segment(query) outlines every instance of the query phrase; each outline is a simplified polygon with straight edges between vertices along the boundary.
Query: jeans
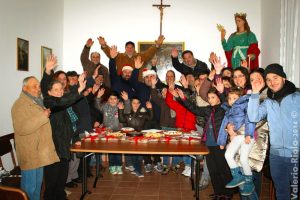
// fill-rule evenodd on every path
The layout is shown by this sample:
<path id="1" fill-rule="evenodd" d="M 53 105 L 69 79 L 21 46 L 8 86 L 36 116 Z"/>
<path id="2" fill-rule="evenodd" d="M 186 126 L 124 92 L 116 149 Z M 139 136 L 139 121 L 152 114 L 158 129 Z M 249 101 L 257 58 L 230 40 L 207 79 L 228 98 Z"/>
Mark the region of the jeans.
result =
<path id="1" fill-rule="evenodd" d="M 109 166 L 122 166 L 122 154 L 108 154 L 109 160 Z"/>
<path id="2" fill-rule="evenodd" d="M 131 156 L 133 167 L 136 169 L 134 170 L 141 174 L 142 172 L 141 168 L 143 157 L 144 156 L 138 155 L 132 155 L 132 158 Z"/>
<path id="3" fill-rule="evenodd" d="M 172 166 L 175 166 L 179 164 L 182 159 L 180 156 L 172 156 L 172 161 Z M 169 160 L 171 157 L 171 156 L 163 156 L 163 164 L 169 166 L 169 162 L 170 164 Z"/>
<path id="4" fill-rule="evenodd" d="M 192 161 L 190 156 L 183 156 L 182 158 L 185 165 L 186 166 L 191 166 L 191 163 Z"/>
<path id="5" fill-rule="evenodd" d="M 236 136 L 235 136 L 228 146 L 228 147 L 225 153 L 225 157 L 230 169 L 236 168 L 239 166 L 238 165 L 234 159 L 235 154 L 240 150 L 240 163 L 241 163 L 244 174 L 245 175 L 252 175 L 252 173 L 251 169 L 249 165 L 249 161 L 248 159 L 250 151 L 251 150 L 254 143 L 254 139 L 251 139 L 251 142 L 248 144 L 245 143 L 245 136 L 243 135 L 238 135 Z"/>
<path id="6" fill-rule="evenodd" d="M 299 182 L 298 170 L 295 175 L 295 169 L 299 169 L 299 157 L 296 163 L 291 160 L 294 158 L 287 157 L 283 157 L 271 154 L 270 154 L 269 158 L 270 164 L 271 177 L 272 177 L 275 187 L 277 200 L 299 199 L 298 181 Z M 294 183 L 297 181 L 297 184 Z"/>
<path id="7" fill-rule="evenodd" d="M 21 189 L 23 189 L 27 194 L 30 200 L 39 200 L 40 198 L 41 192 L 41 188 L 43 177 L 43 167 L 40 168 L 28 170 L 21 170 L 21 176 L 22 174 L 21 183 Z"/>

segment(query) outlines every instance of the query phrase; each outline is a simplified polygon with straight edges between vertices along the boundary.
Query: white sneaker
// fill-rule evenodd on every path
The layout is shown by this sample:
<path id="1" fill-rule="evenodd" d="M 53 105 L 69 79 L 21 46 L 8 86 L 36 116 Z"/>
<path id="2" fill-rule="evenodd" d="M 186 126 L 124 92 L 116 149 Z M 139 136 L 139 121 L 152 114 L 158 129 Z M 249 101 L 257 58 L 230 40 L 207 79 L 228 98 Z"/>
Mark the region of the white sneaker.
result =
<path id="1" fill-rule="evenodd" d="M 185 168 L 183 172 L 182 171 L 182 175 L 189 177 L 191 176 L 191 167 L 189 166 L 185 166 Z"/>
<path id="2" fill-rule="evenodd" d="M 135 170 L 135 169 L 132 165 L 130 166 L 125 166 L 125 169 L 129 170 L 131 172 Z"/>

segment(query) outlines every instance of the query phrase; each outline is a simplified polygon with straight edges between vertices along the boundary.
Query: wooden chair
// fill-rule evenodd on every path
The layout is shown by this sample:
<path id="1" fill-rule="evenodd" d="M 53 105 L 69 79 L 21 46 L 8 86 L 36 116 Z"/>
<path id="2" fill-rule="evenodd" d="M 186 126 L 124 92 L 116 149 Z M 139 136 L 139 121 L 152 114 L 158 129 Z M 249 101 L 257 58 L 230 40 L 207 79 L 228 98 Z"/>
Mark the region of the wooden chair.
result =
<path id="1" fill-rule="evenodd" d="M 28 198 L 26 193 L 23 190 L 16 188 L 11 187 L 3 186 L 0 185 L 0 194 L 1 200 L 29 200 L 29 198 Z"/>
<path id="2" fill-rule="evenodd" d="M 2 185 L 3 185 L 20 188 L 20 176 L 21 172 L 19 167 L 16 164 L 16 160 L 14 155 L 13 148 L 11 142 L 14 138 L 14 133 L 10 133 L 12 134 L 5 135 L 0 137 L 0 167 L 4 167 L 3 165 L 2 156 L 7 155 L 5 154 L 10 154 L 14 167 L 14 169 L 10 171 L 10 173 L 12 176 L 13 177 L 8 177 L 2 178 Z"/>

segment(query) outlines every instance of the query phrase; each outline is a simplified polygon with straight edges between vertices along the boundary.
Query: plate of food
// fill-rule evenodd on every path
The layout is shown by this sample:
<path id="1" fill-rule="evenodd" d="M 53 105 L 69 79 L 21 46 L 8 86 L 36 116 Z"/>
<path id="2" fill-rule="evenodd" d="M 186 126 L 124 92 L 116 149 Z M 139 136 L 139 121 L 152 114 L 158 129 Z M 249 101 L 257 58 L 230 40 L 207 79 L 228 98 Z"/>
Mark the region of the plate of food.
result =
<path id="1" fill-rule="evenodd" d="M 124 134 L 118 131 L 119 132 L 111 132 L 106 134 L 107 136 L 118 137 L 122 137 Z"/>
<path id="2" fill-rule="evenodd" d="M 126 136 L 133 137 L 139 136 L 143 136 L 143 133 L 139 132 L 130 132 L 126 133 Z"/>
<path id="3" fill-rule="evenodd" d="M 162 133 L 154 132 L 148 132 L 144 134 L 144 137 L 149 138 L 159 138 L 163 136 L 163 134 Z"/>
<path id="4" fill-rule="evenodd" d="M 150 129 L 146 130 L 143 130 L 140 132 L 145 133 L 150 133 L 148 132 L 155 133 L 161 133 L 164 131 L 157 129 Z"/>
<path id="5" fill-rule="evenodd" d="M 135 131 L 134 130 L 134 128 L 130 127 L 124 127 L 120 129 L 122 130 L 121 131 L 126 133 L 131 132 Z"/>
<path id="6" fill-rule="evenodd" d="M 165 131 L 164 134 L 166 136 L 181 136 L 182 134 L 182 132 L 180 131 Z"/>

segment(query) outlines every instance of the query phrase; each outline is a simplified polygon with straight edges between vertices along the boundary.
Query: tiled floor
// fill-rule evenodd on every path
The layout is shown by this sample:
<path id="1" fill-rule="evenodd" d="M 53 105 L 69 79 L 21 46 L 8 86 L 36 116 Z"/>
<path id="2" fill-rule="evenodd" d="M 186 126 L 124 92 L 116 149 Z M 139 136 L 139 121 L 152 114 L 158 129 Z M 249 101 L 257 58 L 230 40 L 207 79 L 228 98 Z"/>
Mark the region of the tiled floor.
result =
<path id="1" fill-rule="evenodd" d="M 88 189 L 93 193 L 86 195 L 85 200 L 155 200 L 190 200 L 194 199 L 194 193 L 191 188 L 190 180 L 180 174 L 170 173 L 167 175 L 161 175 L 155 172 L 145 174 L 145 178 L 138 178 L 127 171 L 124 170 L 124 175 L 110 175 L 107 168 L 103 174 L 103 178 L 99 180 L 96 188 L 91 187 L 95 178 L 88 178 Z M 80 199 L 81 191 L 81 183 L 78 188 L 68 189 L 71 193 L 68 197 L 69 200 L 76 200 Z M 269 199 L 269 182 L 264 179 L 263 183 L 261 199 L 265 200 Z M 213 193 L 212 189 L 211 185 L 200 193 L 200 198 L 205 200 L 209 199 L 208 195 Z M 236 194 L 233 199 L 239 199 L 239 196 Z"/>

